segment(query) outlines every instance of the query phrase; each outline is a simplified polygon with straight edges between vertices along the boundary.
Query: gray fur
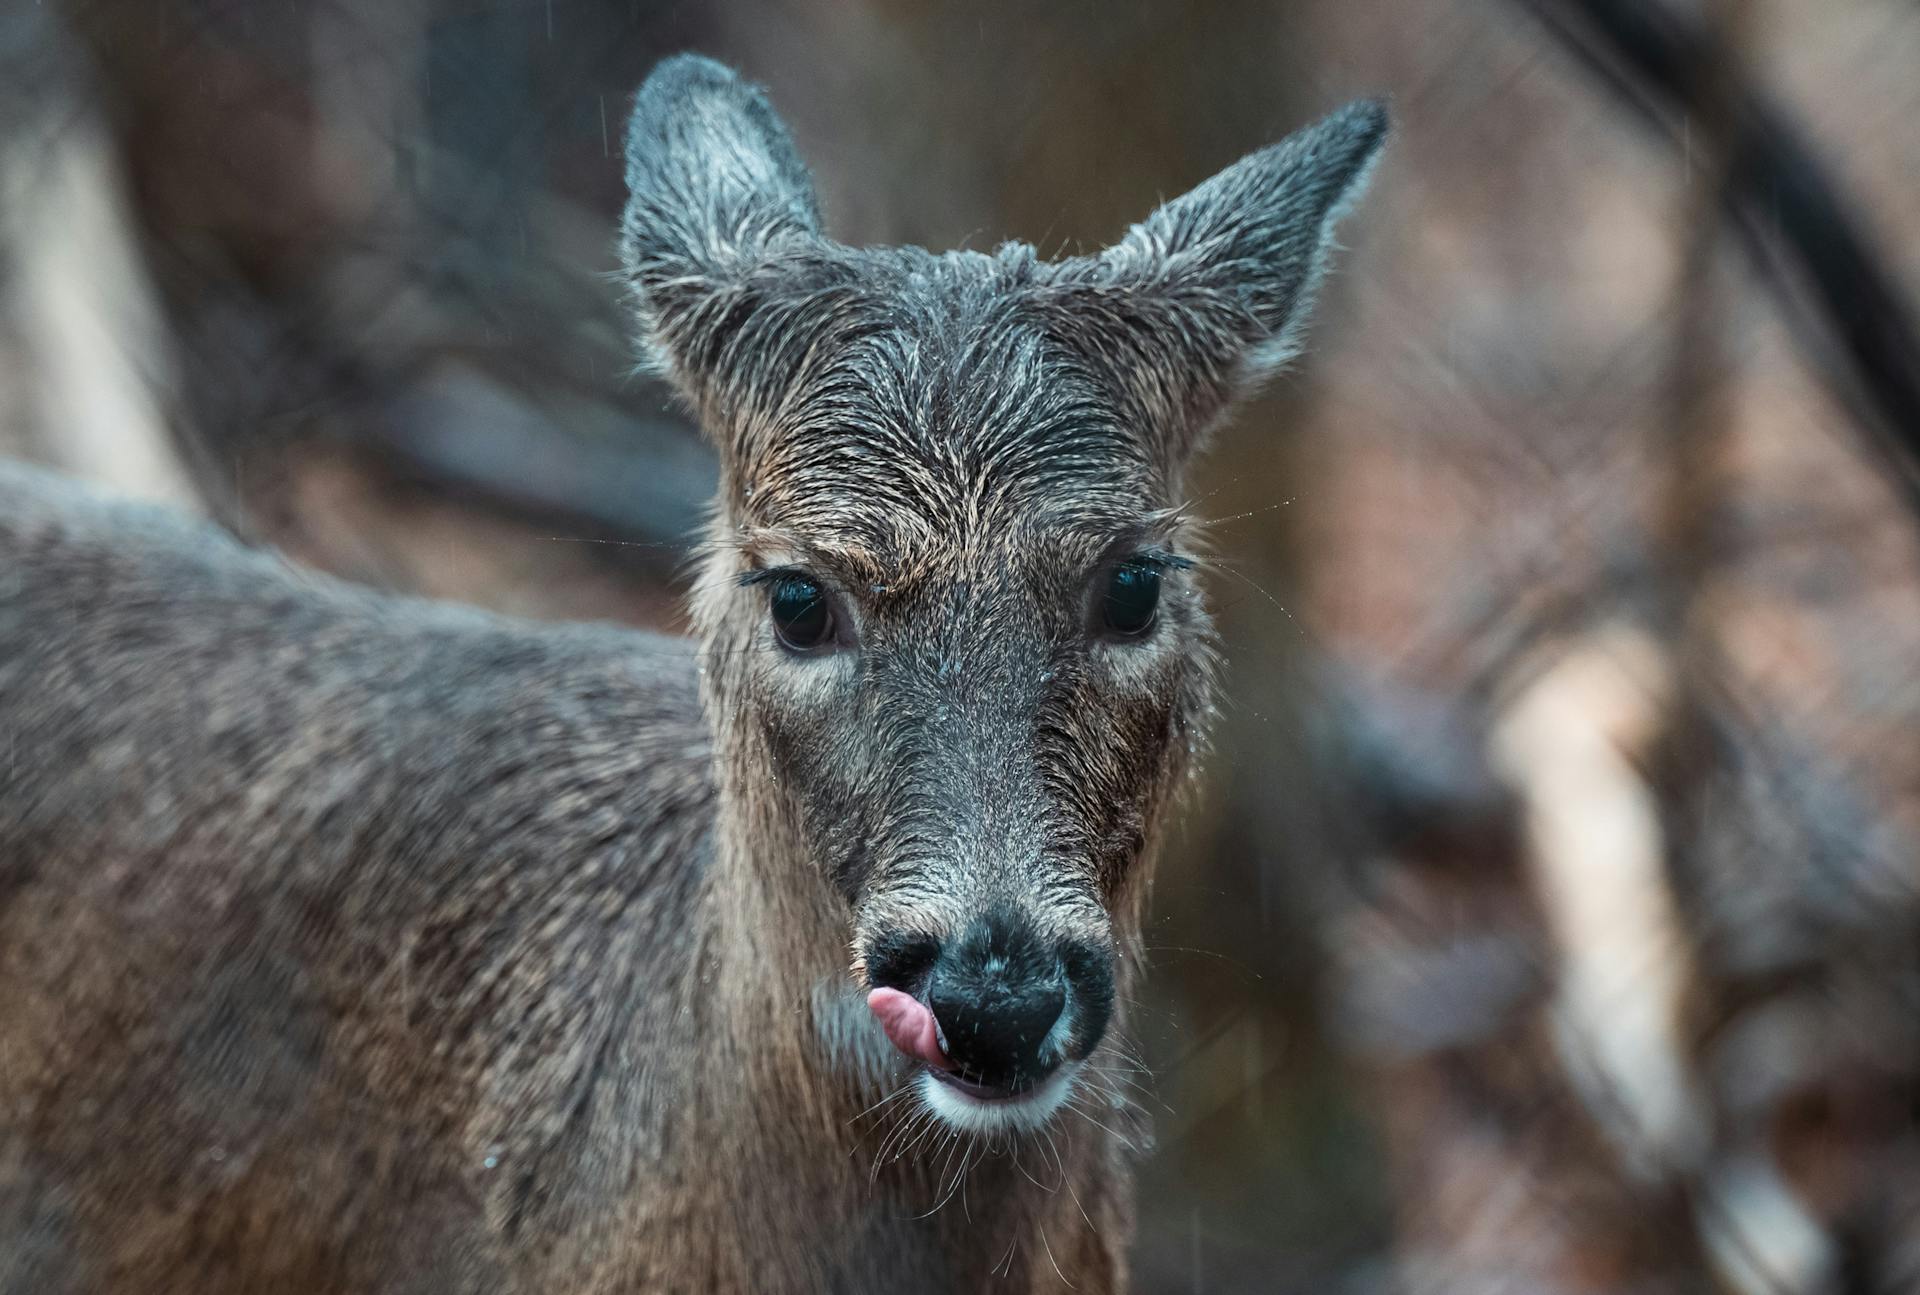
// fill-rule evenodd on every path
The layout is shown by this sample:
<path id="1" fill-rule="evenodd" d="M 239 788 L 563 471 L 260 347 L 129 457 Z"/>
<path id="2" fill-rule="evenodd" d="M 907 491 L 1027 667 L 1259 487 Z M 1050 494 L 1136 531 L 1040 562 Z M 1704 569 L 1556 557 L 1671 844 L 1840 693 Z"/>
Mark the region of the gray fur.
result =
<path id="1" fill-rule="evenodd" d="M 1097 632 L 1101 581 L 1129 553 L 1178 549 L 1187 454 L 1245 379 L 1296 338 L 1337 212 L 1352 199 L 1385 129 L 1377 107 L 1353 107 L 1166 206 L 1105 255 L 1048 265 L 1017 245 L 992 255 L 844 248 L 822 236 L 809 180 L 761 93 L 706 59 L 666 62 L 638 95 L 626 159 L 635 194 L 621 232 L 643 351 L 678 382 L 723 454 L 723 483 L 694 602 L 699 646 L 608 629 L 540 626 L 362 591 L 297 571 L 200 527 L 13 468 L 0 481 L 0 1050 L 0 1291 L 961 1291 L 985 1288 L 1111 1290 L 1123 1286 L 1135 1112 L 1090 1069 L 1080 1091 L 1105 1128 L 1063 1114 L 1046 1138 L 971 1144 L 957 1163 L 927 1153 L 912 1096 L 871 1109 L 909 1076 L 859 1010 L 869 957 L 902 932 L 950 941 L 991 910 L 1103 963 L 1075 991 L 1073 1048 L 1096 1066 L 1124 1045 L 1125 1011 L 1095 1012 L 1087 985 L 1132 983 L 1144 875 L 1210 712 L 1212 633 L 1191 572 L 1169 564 L 1158 624 L 1136 643 Z M 804 567 L 827 587 L 846 626 L 836 650 L 796 657 L 773 641 L 765 586 L 740 581 L 771 565 Z M 955 1187 L 966 1164 L 968 1207 L 916 1218 Z"/>

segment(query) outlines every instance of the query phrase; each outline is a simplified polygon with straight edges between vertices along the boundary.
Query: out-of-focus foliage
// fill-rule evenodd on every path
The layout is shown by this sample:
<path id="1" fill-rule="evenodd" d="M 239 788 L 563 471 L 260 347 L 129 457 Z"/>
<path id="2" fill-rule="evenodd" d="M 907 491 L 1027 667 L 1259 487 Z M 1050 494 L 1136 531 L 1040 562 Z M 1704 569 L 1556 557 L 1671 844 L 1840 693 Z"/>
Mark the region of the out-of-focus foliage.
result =
<path id="1" fill-rule="evenodd" d="M 634 374 L 611 269 L 625 98 L 656 57 L 689 46 L 726 58 L 769 86 L 815 169 L 832 232 L 845 240 L 1077 248 L 1113 238 L 1155 202 L 1352 95 L 1390 93 L 1399 131 L 1327 294 L 1306 362 L 1224 431 L 1197 490 L 1232 671 L 1212 770 L 1158 875 L 1141 1027 L 1159 1143 L 1141 1178 L 1137 1279 L 1143 1291 L 1906 1291 L 1920 1288 L 1920 903 L 1916 902 L 1920 597 L 1915 523 L 1832 378 L 1722 219 L 1729 132 L 1708 117 L 1653 132 L 1524 4 L 1469 0 L 1219 0 L 1213 3 L 626 3 L 613 0 L 47 0 L 0 16 L 0 445 L 211 511 L 248 535 L 353 578 L 536 614 L 678 625 L 674 582 L 712 481 L 712 457 L 657 385 Z M 1920 289 L 1920 11 L 1902 0 L 1673 5 L 1717 33 L 1819 158 L 1909 299 Z"/>

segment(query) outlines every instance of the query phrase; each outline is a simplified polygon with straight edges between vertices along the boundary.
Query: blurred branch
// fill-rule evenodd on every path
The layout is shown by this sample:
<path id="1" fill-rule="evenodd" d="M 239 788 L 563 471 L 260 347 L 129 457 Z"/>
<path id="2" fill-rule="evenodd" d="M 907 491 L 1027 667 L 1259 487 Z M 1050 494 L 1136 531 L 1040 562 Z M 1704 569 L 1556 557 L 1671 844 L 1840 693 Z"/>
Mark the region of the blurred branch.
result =
<path id="1" fill-rule="evenodd" d="M 23 6 L 0 16 L 0 65 L 9 75 L 0 86 L 0 382 L 0 452 L 19 453 L 101 481 L 123 492 L 194 508 L 196 496 L 166 432 L 164 399 L 173 363 L 151 282 L 139 255 L 131 216 L 90 69 L 58 12 L 45 6 Z"/>
<path id="2" fill-rule="evenodd" d="M 1716 34 L 1652 0 L 1519 0 L 1558 40 L 1600 76 L 1626 106 L 1680 143 L 1690 120 L 1717 112 L 1709 97 L 1726 94 L 1736 142 L 1729 161 L 1723 208 L 1754 263 L 1774 291 L 1790 324 L 1821 360 L 1824 376 L 1896 480 L 1910 508 L 1920 514 L 1920 329 L 1895 277 L 1870 241 L 1861 221 L 1787 114 L 1767 97 Z"/>
<path id="3" fill-rule="evenodd" d="M 550 412 L 489 375 L 461 366 L 442 366 L 403 391 L 378 418 L 362 429 L 361 444 L 388 456 L 418 483 L 575 536 L 660 549 L 679 559 L 696 541 L 718 469 L 706 444 L 685 434 L 685 426 L 666 414 L 649 419 L 582 399 L 563 411 Z M 598 434 L 584 436 L 568 429 L 585 425 Z"/>

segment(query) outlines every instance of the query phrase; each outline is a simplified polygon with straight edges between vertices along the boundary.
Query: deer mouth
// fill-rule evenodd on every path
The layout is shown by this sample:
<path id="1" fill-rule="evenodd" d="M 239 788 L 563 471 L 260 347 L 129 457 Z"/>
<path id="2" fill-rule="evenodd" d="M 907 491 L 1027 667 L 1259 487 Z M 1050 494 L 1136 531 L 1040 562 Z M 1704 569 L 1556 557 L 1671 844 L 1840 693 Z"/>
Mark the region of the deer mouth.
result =
<path id="1" fill-rule="evenodd" d="M 964 1131 L 988 1133 L 1035 1129 L 1045 1124 L 1070 1093 L 1077 1063 L 1068 1063 L 1037 1081 L 1010 1088 L 976 1082 L 950 1059 L 938 1022 L 928 1005 L 899 989 L 881 988 L 871 991 L 867 1004 L 896 1050 L 925 1067 L 920 1082 L 921 1097 L 936 1115 Z"/>
<path id="2" fill-rule="evenodd" d="M 920 1079 L 920 1097 L 927 1107 L 949 1126 L 960 1131 L 992 1137 L 1003 1134 L 1035 1132 L 1045 1127 L 1072 1093 L 1079 1062 L 1065 1064 L 1037 1082 L 1015 1091 L 975 1084 L 955 1072 L 928 1068 Z"/>
<path id="3" fill-rule="evenodd" d="M 1017 1090 L 991 1086 L 975 1082 L 954 1071 L 935 1069 L 929 1069 L 928 1073 L 932 1079 L 957 1091 L 976 1101 L 987 1102 L 1004 1102 L 1017 1101 L 1032 1091 L 1037 1085 L 1030 1084 Z"/>

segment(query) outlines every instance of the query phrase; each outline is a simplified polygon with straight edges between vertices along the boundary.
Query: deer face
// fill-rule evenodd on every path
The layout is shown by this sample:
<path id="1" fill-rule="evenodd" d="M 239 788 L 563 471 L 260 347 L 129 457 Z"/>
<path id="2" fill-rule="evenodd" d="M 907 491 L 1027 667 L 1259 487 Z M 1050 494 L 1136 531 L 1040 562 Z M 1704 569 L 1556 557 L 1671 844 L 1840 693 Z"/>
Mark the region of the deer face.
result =
<path id="1" fill-rule="evenodd" d="M 832 892 L 880 1030 L 926 1070 L 921 1093 L 935 1111 L 962 1128 L 995 1130 L 1040 1125 L 1070 1093 L 1076 1069 L 1100 1044 L 1114 1010 L 1117 958 L 1133 935 L 1138 876 L 1204 727 L 1213 647 L 1180 510 L 1186 466 L 1198 440 L 1249 377 L 1289 355 L 1337 212 L 1351 200 L 1384 135 L 1382 111 L 1358 104 L 1168 204 L 1104 254 L 1051 264 L 1014 245 L 992 255 L 842 247 L 822 237 L 808 177 L 762 94 L 709 60 L 668 61 L 642 88 L 630 131 L 623 250 L 646 352 L 691 402 L 722 453 L 722 488 L 696 605 L 727 804 L 765 817 L 761 835 L 806 858 L 805 884 Z"/>
<path id="2" fill-rule="evenodd" d="M 945 259 L 896 253 L 860 256 L 860 301 L 840 304 L 842 322 L 771 410 L 740 414 L 727 459 L 725 497 L 698 609 L 717 710 L 752 728 L 741 747 L 766 793 L 777 794 L 813 865 L 849 908 L 854 957 L 872 986 L 898 992 L 896 1012 L 932 1025 L 936 1045 L 916 1053 L 937 1079 L 929 1093 L 959 1109 L 1033 1113 L 1066 1089 L 1047 1080 L 1099 1044 L 1112 1007 L 1116 917 L 1206 710 L 1209 625 L 1183 551 L 1174 466 L 1154 451 L 1109 380 L 1048 332 L 1045 318 L 1013 288 L 1033 271 L 1026 257 Z"/>

